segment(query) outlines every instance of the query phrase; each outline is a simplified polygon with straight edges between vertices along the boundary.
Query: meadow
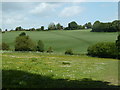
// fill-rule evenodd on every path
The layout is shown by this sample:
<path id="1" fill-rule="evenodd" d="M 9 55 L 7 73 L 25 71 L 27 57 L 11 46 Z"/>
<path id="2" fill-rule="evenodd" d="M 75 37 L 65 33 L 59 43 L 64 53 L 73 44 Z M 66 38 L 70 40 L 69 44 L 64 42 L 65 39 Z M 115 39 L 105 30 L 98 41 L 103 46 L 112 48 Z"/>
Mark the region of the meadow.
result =
<path id="1" fill-rule="evenodd" d="M 90 30 L 78 30 L 66 31 L 61 30 L 57 31 L 26 31 L 27 35 L 29 35 L 32 40 L 37 43 L 38 39 L 43 41 L 45 45 L 45 49 L 46 49 L 51 46 L 53 48 L 54 52 L 53 53 L 49 53 L 43 52 L 45 53 L 35 52 L 24 52 L 6 51 L 2 51 L 2 53 L 0 57 L 2 57 L 2 82 L 3 88 L 118 88 L 119 83 L 118 74 L 118 65 L 120 61 L 120 60 L 116 59 L 104 58 L 90 57 L 86 55 L 88 46 L 92 45 L 98 42 L 114 42 L 117 38 L 118 33 L 116 32 L 112 33 L 104 32 L 90 32 Z M 10 32 L 7 32 L 2 34 L 2 41 L 5 42 L 9 44 L 11 49 L 14 49 L 15 42 L 14 44 L 15 38 L 22 32 L 20 31 L 14 31 Z M 81 55 L 66 55 L 64 54 L 65 50 L 70 48 L 73 49 L 73 52 L 78 53 Z"/>
<path id="2" fill-rule="evenodd" d="M 2 74 L 3 74 L 2 78 L 2 82 L 3 88 L 117 88 L 118 86 L 118 64 L 120 61 L 116 59 L 105 58 L 101 58 L 89 57 L 85 55 L 71 55 L 73 56 L 66 55 L 50 54 L 46 53 L 26 52 L 4 52 L 2 55 Z"/>
<path id="3" fill-rule="evenodd" d="M 38 40 L 42 40 L 44 43 L 46 51 L 50 46 L 53 48 L 53 49 L 55 53 L 63 53 L 67 50 L 65 49 L 71 49 L 76 53 L 78 53 L 83 54 L 87 52 L 88 45 L 89 46 L 95 44 L 95 43 L 103 41 L 104 42 L 115 42 L 115 41 L 117 38 L 118 33 L 117 32 L 107 33 L 109 32 L 104 33 L 106 32 L 90 32 L 90 30 L 69 30 L 71 31 L 67 30 L 68 31 L 59 30 L 55 31 L 56 30 L 52 31 L 26 31 L 27 35 L 29 35 L 32 40 L 33 40 L 36 44 Z M 20 31 L 16 31 L 18 32 L 12 31 L 14 32 L 7 32 L 3 34 L 2 35 L 2 41 L 8 43 L 6 44 L 10 45 L 11 50 L 12 49 L 14 49 L 15 42 L 15 38 L 22 32 Z"/>

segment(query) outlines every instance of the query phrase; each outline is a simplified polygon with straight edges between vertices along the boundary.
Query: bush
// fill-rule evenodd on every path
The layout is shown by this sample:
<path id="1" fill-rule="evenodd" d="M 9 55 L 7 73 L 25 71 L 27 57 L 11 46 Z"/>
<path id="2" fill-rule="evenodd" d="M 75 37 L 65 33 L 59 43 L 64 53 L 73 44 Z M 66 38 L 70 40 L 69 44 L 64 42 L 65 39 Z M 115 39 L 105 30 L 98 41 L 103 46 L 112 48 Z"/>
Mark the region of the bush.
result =
<path id="1" fill-rule="evenodd" d="M 0 44 L 0 49 L 3 50 L 9 50 L 9 45 L 3 42 L 1 46 Z"/>
<path id="2" fill-rule="evenodd" d="M 37 51 L 42 52 L 44 52 L 44 44 L 40 39 L 37 44 Z"/>
<path id="3" fill-rule="evenodd" d="M 48 53 L 52 53 L 53 51 L 52 47 L 49 47 L 47 51 Z"/>
<path id="4" fill-rule="evenodd" d="M 120 34 L 119 34 L 116 41 L 116 45 L 118 52 L 118 59 L 120 59 Z"/>
<path id="5" fill-rule="evenodd" d="M 73 53 L 72 49 L 69 49 L 65 51 L 65 54 L 69 55 L 73 55 Z"/>
<path id="6" fill-rule="evenodd" d="M 29 37 L 28 35 L 27 37 L 25 33 L 23 36 L 22 32 L 17 38 L 16 36 L 15 45 L 15 51 L 34 51 L 35 49 L 35 44 L 33 42 Z"/>
<path id="7" fill-rule="evenodd" d="M 94 45 L 88 47 L 87 52 L 88 50 L 88 55 L 96 57 L 109 58 L 117 58 L 117 52 L 118 54 L 117 49 L 115 43 L 109 42 L 100 42 L 102 43 L 98 43 Z"/>

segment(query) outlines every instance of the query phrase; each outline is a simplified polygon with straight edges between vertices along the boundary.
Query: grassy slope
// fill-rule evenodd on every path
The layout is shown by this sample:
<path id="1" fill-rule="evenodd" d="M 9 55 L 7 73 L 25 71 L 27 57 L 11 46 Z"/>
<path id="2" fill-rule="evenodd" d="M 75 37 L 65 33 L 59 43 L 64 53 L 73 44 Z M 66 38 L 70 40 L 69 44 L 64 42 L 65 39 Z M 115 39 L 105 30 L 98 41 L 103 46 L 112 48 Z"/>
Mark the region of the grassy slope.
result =
<path id="1" fill-rule="evenodd" d="M 72 56 L 52 54 L 30 53 L 20 53 L 14 52 L 16 53 L 3 53 L 3 63 L 2 61 L 3 67 L 3 87 L 11 87 L 9 86 L 15 87 L 66 87 L 66 85 L 70 85 L 67 87 L 102 87 L 102 84 L 104 88 L 105 86 L 104 87 L 103 83 L 97 82 L 92 83 L 88 82 L 83 83 L 84 82 L 72 81 L 74 82 L 73 84 L 71 80 L 79 80 L 85 78 L 90 78 L 93 80 L 98 80 L 110 82 L 113 84 L 117 85 L 118 83 L 118 60 L 112 59 L 96 58 L 85 56 Z M 49 76 L 52 77 L 52 81 L 47 77 L 42 77 L 39 79 L 36 77 L 41 77 L 37 75 Z M 55 79 L 68 79 L 67 81 L 65 80 L 58 80 L 54 82 Z M 66 61 L 70 63 L 71 64 L 64 64 L 62 63 Z M 8 71 L 8 70 L 12 70 L 13 71 Z M 35 86 L 35 84 L 37 85 L 39 86 Z M 47 82 L 44 81 L 47 80 Z M 42 82 L 40 81 L 43 80 Z"/>
<path id="2" fill-rule="evenodd" d="M 88 46 L 98 42 L 101 41 L 110 41 L 114 42 L 116 40 L 117 34 L 118 33 L 106 33 L 94 32 L 90 32 L 90 30 L 74 30 L 70 31 L 59 31 L 39 32 L 41 31 L 25 32 L 36 42 L 40 39 L 41 41 L 42 39 L 45 44 L 45 47 L 46 49 L 51 46 L 53 47 L 54 51 L 55 52 L 64 53 L 65 50 L 70 48 L 74 50 L 75 52 L 80 53 L 86 53 L 86 50 Z M 3 39 L 2 37 L 3 42 L 5 42 L 9 44 L 11 48 L 14 48 L 14 41 L 16 36 L 19 36 L 17 35 L 21 33 L 19 32 L 5 32 L 7 33 L 3 34 Z"/>

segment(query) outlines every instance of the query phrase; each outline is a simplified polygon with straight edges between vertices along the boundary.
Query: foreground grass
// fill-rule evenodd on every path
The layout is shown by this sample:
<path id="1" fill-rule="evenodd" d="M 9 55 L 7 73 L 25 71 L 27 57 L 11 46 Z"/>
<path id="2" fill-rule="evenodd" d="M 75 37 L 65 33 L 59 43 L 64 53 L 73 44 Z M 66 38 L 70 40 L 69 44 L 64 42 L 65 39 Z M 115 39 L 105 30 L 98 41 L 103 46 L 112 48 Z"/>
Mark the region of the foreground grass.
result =
<path id="1" fill-rule="evenodd" d="M 54 54 L 50 54 L 44 53 L 46 54 L 40 53 L 29 53 L 15 52 L 12 52 L 8 53 L 4 53 L 3 52 L 2 57 L 3 84 L 3 88 L 8 88 L 12 87 L 23 88 L 21 87 L 27 88 L 25 87 L 31 88 L 29 87 L 33 88 L 37 87 L 38 88 L 60 88 L 64 87 L 68 88 L 72 87 L 76 88 L 77 87 L 89 87 L 87 88 L 94 87 L 100 88 L 109 87 L 117 87 L 118 83 L 118 64 L 119 60 L 115 59 L 111 59 L 97 58 L 89 57 L 84 55 L 76 56 L 71 56 Z"/>
<path id="2" fill-rule="evenodd" d="M 45 50 L 46 50 L 51 46 L 53 48 L 54 52 L 59 53 L 63 53 L 67 50 L 66 49 L 72 48 L 75 53 L 86 53 L 87 51 L 88 46 L 92 45 L 98 42 L 115 42 L 115 41 L 117 38 L 118 33 L 116 32 L 90 32 L 90 30 L 66 30 L 68 31 L 64 30 L 55 30 L 57 31 L 53 30 L 55 31 L 26 31 L 27 35 L 29 35 L 32 40 L 33 40 L 36 44 L 38 40 L 42 40 L 44 42 L 45 46 Z M 15 42 L 15 38 L 22 32 L 20 31 L 17 31 L 13 32 L 7 32 L 2 34 L 2 41 L 8 43 L 10 46 L 10 48 L 14 49 Z"/>

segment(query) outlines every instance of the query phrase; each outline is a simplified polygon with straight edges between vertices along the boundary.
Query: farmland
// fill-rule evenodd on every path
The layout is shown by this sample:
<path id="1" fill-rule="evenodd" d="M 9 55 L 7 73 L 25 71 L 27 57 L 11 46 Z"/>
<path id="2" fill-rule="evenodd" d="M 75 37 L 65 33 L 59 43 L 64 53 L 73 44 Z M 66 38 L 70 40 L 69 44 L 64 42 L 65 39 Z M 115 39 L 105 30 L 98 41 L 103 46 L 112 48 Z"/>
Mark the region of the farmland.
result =
<path id="1" fill-rule="evenodd" d="M 90 30 L 76 30 L 68 31 L 70 30 L 65 31 L 61 30 L 56 30 L 58 31 L 43 31 L 45 32 L 39 31 L 26 31 L 27 35 L 29 35 L 32 40 L 33 40 L 36 44 L 38 40 L 42 40 L 43 41 L 45 45 L 45 49 L 47 49 L 51 46 L 53 49 L 55 53 L 64 53 L 66 49 L 74 49 L 72 50 L 76 53 L 82 53 L 82 54 L 87 52 L 87 50 L 88 46 L 89 46 L 98 42 L 102 42 L 100 41 L 107 42 L 115 42 L 115 41 L 117 38 L 118 33 L 116 32 L 111 33 L 99 32 L 90 32 Z M 10 45 L 11 50 L 12 49 L 14 49 L 15 42 L 15 38 L 22 32 L 20 31 L 14 32 L 14 31 L 12 32 L 7 32 L 2 35 L 2 39 L 4 43 L 5 42 L 9 45 Z"/>

